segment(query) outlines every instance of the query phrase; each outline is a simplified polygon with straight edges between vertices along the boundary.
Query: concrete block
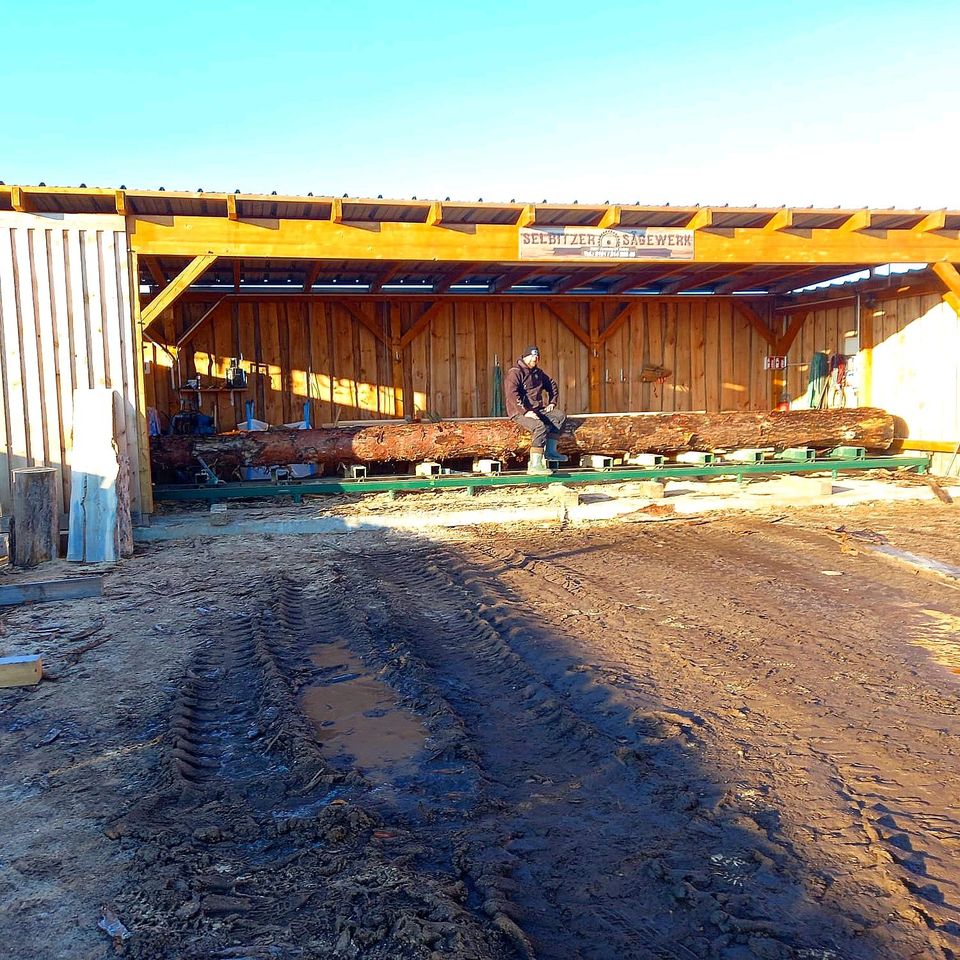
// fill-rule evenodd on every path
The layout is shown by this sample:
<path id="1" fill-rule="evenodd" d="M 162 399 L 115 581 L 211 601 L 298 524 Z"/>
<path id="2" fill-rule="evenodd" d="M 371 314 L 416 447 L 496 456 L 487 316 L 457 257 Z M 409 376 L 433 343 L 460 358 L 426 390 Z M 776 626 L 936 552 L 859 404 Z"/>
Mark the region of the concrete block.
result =
<path id="1" fill-rule="evenodd" d="M 786 475 L 775 481 L 780 491 L 796 496 L 807 497 L 817 497 L 830 496 L 833 491 L 833 478 L 812 477 L 796 475 Z"/>
<path id="2" fill-rule="evenodd" d="M 620 490 L 622 495 L 632 497 L 657 500 L 665 498 L 665 483 L 654 480 L 638 480 L 623 484 Z"/>
<path id="3" fill-rule="evenodd" d="M 572 507 L 580 505 L 581 501 L 581 494 L 575 489 L 564 484 L 550 484 L 548 490 L 552 497 L 565 507 Z"/>

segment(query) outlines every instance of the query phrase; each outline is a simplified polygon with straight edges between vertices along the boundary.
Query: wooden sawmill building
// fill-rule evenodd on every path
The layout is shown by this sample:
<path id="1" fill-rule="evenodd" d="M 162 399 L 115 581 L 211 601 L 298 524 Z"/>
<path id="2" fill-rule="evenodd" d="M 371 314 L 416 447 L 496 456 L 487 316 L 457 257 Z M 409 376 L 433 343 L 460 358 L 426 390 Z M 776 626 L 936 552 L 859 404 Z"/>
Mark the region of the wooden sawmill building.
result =
<path id="1" fill-rule="evenodd" d="M 0 508 L 8 511 L 13 468 L 52 465 L 60 474 L 61 509 L 69 503 L 74 388 L 104 386 L 115 388 L 123 403 L 118 445 L 130 462 L 133 513 L 152 512 L 148 422 L 165 427 L 189 398 L 225 432 L 246 419 L 249 403 L 256 419 L 280 426 L 307 418 L 312 425 L 421 416 L 489 417 L 495 410 L 495 367 L 506 369 L 528 343 L 540 345 L 546 367 L 559 381 L 568 412 L 767 410 L 785 401 L 803 405 L 810 359 L 816 352 L 849 357 L 847 388 L 830 402 L 884 407 L 901 419 L 902 449 L 928 451 L 947 463 L 960 435 L 960 211 L 930 210 L 693 207 L 424 201 L 0 185 Z M 246 387 L 231 391 L 223 384 L 234 359 L 247 373 Z M 863 270 L 856 281 L 803 290 Z M 909 272 L 880 269 L 889 264 L 916 264 Z"/>

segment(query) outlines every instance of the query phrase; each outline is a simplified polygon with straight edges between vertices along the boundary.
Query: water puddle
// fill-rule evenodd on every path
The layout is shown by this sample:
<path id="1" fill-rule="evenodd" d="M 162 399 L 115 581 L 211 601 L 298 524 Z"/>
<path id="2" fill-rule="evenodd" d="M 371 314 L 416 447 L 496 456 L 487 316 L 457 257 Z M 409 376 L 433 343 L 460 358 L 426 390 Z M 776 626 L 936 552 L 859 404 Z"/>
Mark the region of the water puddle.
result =
<path id="1" fill-rule="evenodd" d="M 422 753 L 428 732 L 412 714 L 399 706 L 391 689 L 371 676 L 359 658 L 341 644 L 318 644 L 310 652 L 311 660 L 319 670 L 318 682 L 304 690 L 300 706 L 314 724 L 325 754 L 334 764 L 356 767 L 371 780 L 385 782 L 416 770 L 415 760 Z"/>

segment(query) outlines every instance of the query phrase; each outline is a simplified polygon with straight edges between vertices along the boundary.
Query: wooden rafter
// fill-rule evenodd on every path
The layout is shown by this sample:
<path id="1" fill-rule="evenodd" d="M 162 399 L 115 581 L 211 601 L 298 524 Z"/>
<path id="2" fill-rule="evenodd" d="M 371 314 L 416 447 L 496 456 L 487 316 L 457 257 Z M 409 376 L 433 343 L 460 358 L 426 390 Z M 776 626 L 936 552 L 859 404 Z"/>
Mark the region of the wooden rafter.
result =
<path id="1" fill-rule="evenodd" d="M 771 232 L 788 229 L 793 226 L 793 211 L 785 208 L 774 213 L 762 228 L 765 231 Z"/>
<path id="2" fill-rule="evenodd" d="M 398 261 L 380 274 L 370 285 L 371 292 L 378 291 L 382 291 L 385 285 L 391 282 L 406 265 L 403 261 Z"/>
<path id="3" fill-rule="evenodd" d="M 308 293 L 315 284 L 325 262 L 318 260 L 311 265 L 307 273 L 303 288 L 303 292 Z"/>
<path id="4" fill-rule="evenodd" d="M 32 208 L 26 190 L 18 186 L 13 186 L 11 190 L 11 204 L 14 211 L 19 212 L 29 212 Z"/>
<path id="5" fill-rule="evenodd" d="M 518 274 L 511 275 L 508 273 L 501 276 L 494 282 L 491 288 L 491 293 L 499 293 L 543 273 L 545 266 L 541 264 Z"/>
<path id="6" fill-rule="evenodd" d="M 692 230 L 696 230 L 713 225 L 713 211 L 709 208 L 701 208 L 694 213 L 686 224 L 686 228 Z"/>
<path id="7" fill-rule="evenodd" d="M 872 221 L 872 212 L 867 209 L 863 209 L 855 212 L 846 218 L 845 220 L 837 229 L 843 232 L 851 232 L 865 230 L 870 228 Z"/>
<path id="8" fill-rule="evenodd" d="M 562 280 L 553 288 L 551 292 L 558 295 L 563 294 L 573 289 L 576 289 L 591 281 L 594 275 L 594 271 L 587 271 L 579 270 Z"/>
<path id="9" fill-rule="evenodd" d="M 156 258 L 148 257 L 140 257 L 141 261 L 144 262 L 151 277 L 158 289 L 161 290 L 166 286 L 167 280 L 160 267 L 159 263 Z"/>
<path id="10" fill-rule="evenodd" d="M 437 226 L 441 225 L 443 221 L 443 211 L 442 204 L 438 201 L 434 201 L 429 207 L 426 219 L 427 225 Z"/>
<path id="11" fill-rule="evenodd" d="M 477 266 L 471 263 L 468 267 L 449 272 L 443 276 L 434 288 L 434 293 L 444 293 L 449 290 L 452 286 L 462 281 L 477 271 Z"/>
<path id="12" fill-rule="evenodd" d="M 152 323 L 156 321 L 164 309 L 173 305 L 182 293 L 210 267 L 217 259 L 216 255 L 209 254 L 196 257 L 165 287 L 141 310 L 141 322 L 144 330 L 148 329 Z"/>
<path id="13" fill-rule="evenodd" d="M 735 280 L 730 278 L 743 276 L 742 274 L 751 272 L 757 269 L 757 265 L 749 264 L 725 272 L 719 276 L 713 278 L 709 281 L 712 285 L 715 294 L 722 294 L 734 289 L 739 289 L 741 285 L 739 278 Z"/>
<path id="14" fill-rule="evenodd" d="M 119 189 L 114 192 L 114 202 L 117 215 L 126 217 L 129 212 L 125 191 Z"/>
<path id="15" fill-rule="evenodd" d="M 517 227 L 528 227 L 533 225 L 536 221 L 536 207 L 532 204 L 528 204 L 522 208 L 517 221 Z"/>
<path id="16" fill-rule="evenodd" d="M 917 225 L 911 229 L 913 232 L 921 234 L 944 229 L 946 222 L 946 210 L 941 210 L 932 212 L 923 217 Z"/>
<path id="17" fill-rule="evenodd" d="M 604 229 L 609 229 L 619 227 L 622 215 L 622 208 L 618 204 L 607 208 L 601 217 L 597 227 Z"/>
<path id="18" fill-rule="evenodd" d="M 949 304 L 960 318 L 960 274 L 953 263 L 939 262 L 933 264 L 933 271 L 948 289 L 943 295 L 943 300 Z"/>

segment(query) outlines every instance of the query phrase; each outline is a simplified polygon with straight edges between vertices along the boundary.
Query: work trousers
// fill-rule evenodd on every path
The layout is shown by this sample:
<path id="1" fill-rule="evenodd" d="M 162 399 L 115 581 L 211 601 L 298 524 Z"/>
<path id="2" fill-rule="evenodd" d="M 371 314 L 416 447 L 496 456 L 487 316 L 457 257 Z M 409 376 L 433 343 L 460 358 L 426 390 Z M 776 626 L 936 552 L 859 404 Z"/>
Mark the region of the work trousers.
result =
<path id="1" fill-rule="evenodd" d="M 536 419 L 523 415 L 514 416 L 512 420 L 524 429 L 532 434 L 531 447 L 541 449 L 545 446 L 548 435 L 559 435 L 567 416 L 563 412 L 555 409 L 551 411 L 536 411 Z"/>

